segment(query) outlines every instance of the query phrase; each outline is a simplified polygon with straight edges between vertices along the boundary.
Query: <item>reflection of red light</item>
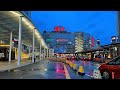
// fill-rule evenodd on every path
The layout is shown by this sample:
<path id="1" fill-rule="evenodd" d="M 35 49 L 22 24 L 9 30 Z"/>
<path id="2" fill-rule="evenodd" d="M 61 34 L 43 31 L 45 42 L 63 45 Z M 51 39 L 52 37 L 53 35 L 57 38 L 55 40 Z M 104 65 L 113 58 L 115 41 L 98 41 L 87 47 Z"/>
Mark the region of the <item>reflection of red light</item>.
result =
<path id="1" fill-rule="evenodd" d="M 60 71 L 58 70 L 57 68 L 56 72 Z"/>

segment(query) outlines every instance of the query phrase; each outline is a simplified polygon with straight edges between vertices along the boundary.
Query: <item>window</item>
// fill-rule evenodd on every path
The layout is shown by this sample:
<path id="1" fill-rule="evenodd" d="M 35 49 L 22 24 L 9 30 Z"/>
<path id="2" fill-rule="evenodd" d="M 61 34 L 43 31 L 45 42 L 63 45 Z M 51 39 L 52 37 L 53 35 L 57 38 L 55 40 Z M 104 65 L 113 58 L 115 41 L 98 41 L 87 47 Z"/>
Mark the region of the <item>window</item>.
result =
<path id="1" fill-rule="evenodd" d="M 120 65 L 120 57 L 116 58 L 115 60 L 111 61 L 108 63 L 106 64 L 111 65 Z"/>
<path id="2" fill-rule="evenodd" d="M 120 65 L 120 58 L 118 58 L 115 62 L 116 65 Z"/>

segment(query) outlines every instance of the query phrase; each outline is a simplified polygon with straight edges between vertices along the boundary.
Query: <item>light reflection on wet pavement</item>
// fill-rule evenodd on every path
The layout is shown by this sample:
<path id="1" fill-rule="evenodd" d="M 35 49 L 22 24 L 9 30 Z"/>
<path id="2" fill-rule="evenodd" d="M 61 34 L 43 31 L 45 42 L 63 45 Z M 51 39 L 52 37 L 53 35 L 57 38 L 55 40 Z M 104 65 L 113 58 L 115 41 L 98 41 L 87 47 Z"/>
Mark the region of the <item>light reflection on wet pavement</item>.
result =
<path id="1" fill-rule="evenodd" d="M 40 63 L 41 62 L 30 65 L 19 68 L 16 69 L 11 71 L 5 72 L 1 72 L 0 75 L 0 79 L 66 79 L 64 71 L 63 64 L 59 62 L 59 63 L 57 62 L 44 60 L 44 61 Z"/>
<path id="2" fill-rule="evenodd" d="M 68 70 L 70 73 L 71 78 L 76 79 L 92 79 L 93 73 L 96 68 L 97 70 L 100 65 L 101 64 L 89 61 L 85 61 L 79 60 L 80 61 L 75 61 L 74 64 L 76 64 L 77 71 L 78 70 L 80 65 L 83 66 L 85 75 L 83 76 L 77 75 L 75 71 L 74 71 L 68 66 L 67 65 Z"/>
<path id="3" fill-rule="evenodd" d="M 41 62 L 26 66 L 18 68 L 14 70 L 6 72 L 0 72 L 0 79 L 66 79 L 64 68 L 63 63 L 61 62 L 50 61 L 44 60 L 45 61 L 41 61 Z M 85 75 L 83 76 L 79 76 L 81 75 L 76 74 L 76 72 L 71 69 L 69 65 L 66 65 L 67 68 L 70 76 L 72 80 L 73 79 L 92 79 L 91 76 L 93 75 L 94 69 L 98 69 L 99 64 L 97 63 L 92 62 L 88 61 L 74 61 L 74 62 L 77 66 L 77 71 L 80 65 L 82 65 L 84 69 Z"/>

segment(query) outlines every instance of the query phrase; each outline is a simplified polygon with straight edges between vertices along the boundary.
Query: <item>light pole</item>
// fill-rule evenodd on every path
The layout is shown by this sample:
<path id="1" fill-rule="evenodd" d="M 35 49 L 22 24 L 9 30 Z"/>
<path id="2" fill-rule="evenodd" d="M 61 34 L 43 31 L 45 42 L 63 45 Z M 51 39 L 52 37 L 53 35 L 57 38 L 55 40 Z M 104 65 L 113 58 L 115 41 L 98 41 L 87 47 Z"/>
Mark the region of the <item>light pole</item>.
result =
<path id="1" fill-rule="evenodd" d="M 12 31 L 10 34 L 10 42 L 9 53 L 9 63 L 11 60 L 11 56 L 12 44 Z"/>

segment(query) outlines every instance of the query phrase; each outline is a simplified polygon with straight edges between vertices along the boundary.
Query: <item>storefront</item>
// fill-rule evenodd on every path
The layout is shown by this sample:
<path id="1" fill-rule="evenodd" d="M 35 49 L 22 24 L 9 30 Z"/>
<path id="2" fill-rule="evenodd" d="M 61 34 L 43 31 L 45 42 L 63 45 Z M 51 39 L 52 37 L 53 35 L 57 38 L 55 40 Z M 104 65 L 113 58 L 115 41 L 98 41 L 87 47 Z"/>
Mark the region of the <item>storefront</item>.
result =
<path id="1" fill-rule="evenodd" d="M 120 43 L 114 43 L 116 44 L 112 44 L 109 46 L 110 50 L 110 54 L 111 58 L 113 58 L 120 55 Z"/>
<path id="2" fill-rule="evenodd" d="M 8 61 L 9 59 L 9 45 L 0 45 L 0 61 Z M 15 51 L 16 50 L 12 49 L 11 54 L 11 60 L 15 60 Z"/>

